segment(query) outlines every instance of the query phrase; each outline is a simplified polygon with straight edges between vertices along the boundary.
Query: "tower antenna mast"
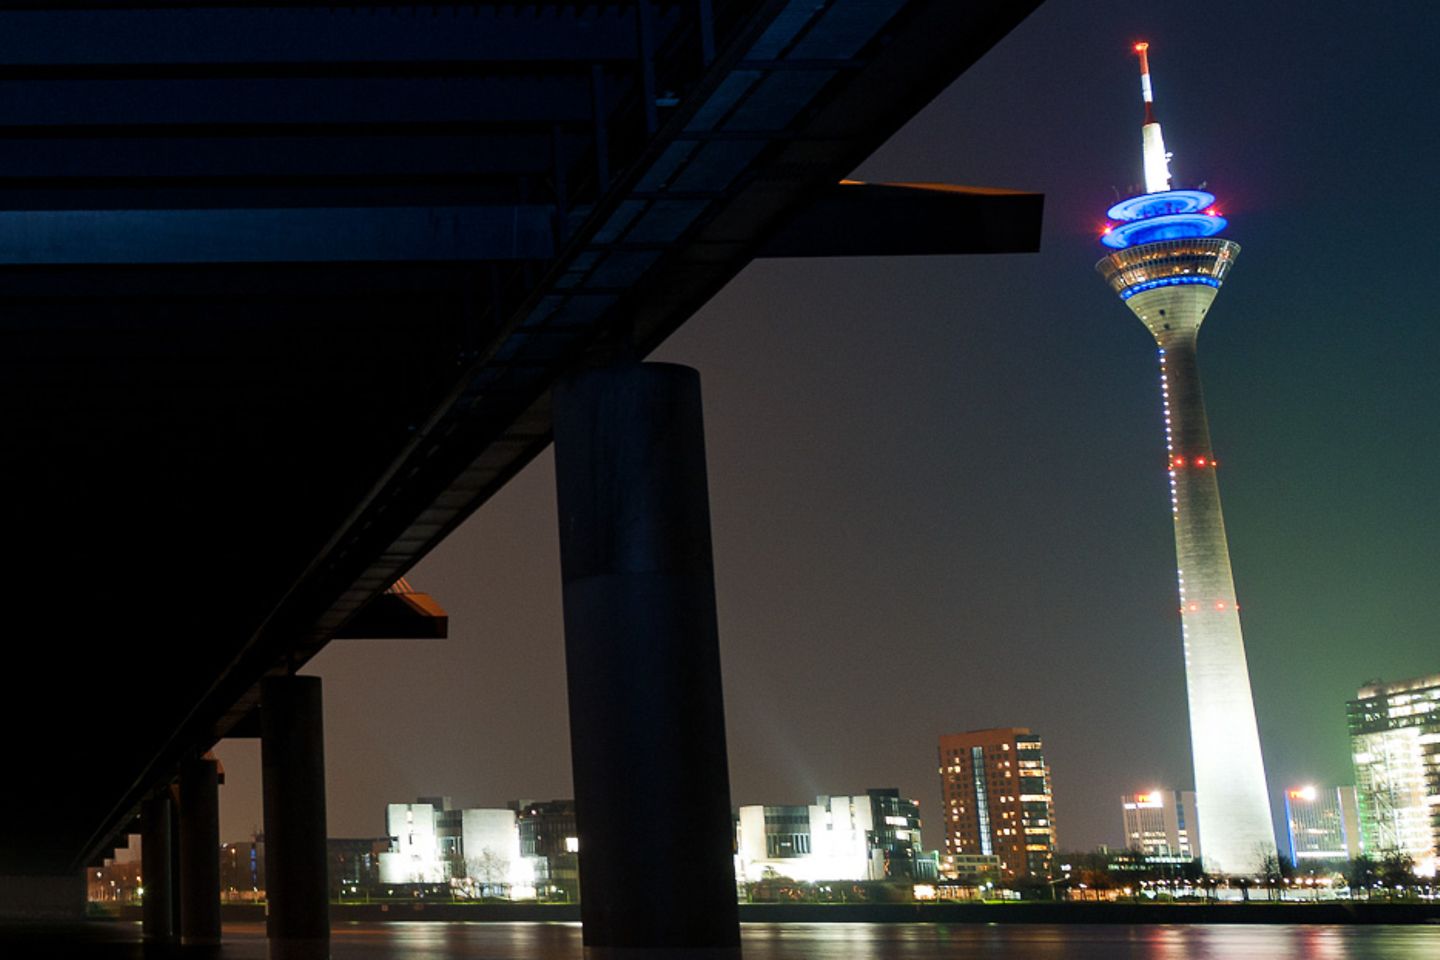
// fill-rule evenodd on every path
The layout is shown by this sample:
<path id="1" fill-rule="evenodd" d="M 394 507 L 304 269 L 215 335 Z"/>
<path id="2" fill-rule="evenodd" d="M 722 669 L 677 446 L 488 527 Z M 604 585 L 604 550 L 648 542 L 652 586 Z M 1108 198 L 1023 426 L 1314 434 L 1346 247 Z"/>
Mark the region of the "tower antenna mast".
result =
<path id="1" fill-rule="evenodd" d="M 1171 187 L 1171 176 L 1168 165 L 1170 154 L 1166 152 L 1160 124 L 1154 114 L 1153 90 L 1148 63 L 1148 42 L 1140 41 L 1134 47 L 1140 62 L 1142 95 L 1145 111 L 1142 132 L 1143 162 L 1146 194 L 1168 191 Z"/>

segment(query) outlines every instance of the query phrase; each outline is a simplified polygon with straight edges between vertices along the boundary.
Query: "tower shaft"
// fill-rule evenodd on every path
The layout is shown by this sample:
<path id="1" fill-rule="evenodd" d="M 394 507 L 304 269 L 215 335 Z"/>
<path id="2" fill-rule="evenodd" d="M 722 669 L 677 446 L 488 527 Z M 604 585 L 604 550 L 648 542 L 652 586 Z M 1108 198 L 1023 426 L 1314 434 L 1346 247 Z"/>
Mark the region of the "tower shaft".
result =
<path id="1" fill-rule="evenodd" d="M 1275 850 L 1266 782 L 1216 472 L 1196 357 L 1196 330 L 1161 338 L 1160 366 L 1170 454 L 1169 469 L 1191 737 L 1199 820 L 1207 869 L 1228 872 L 1256 870 Z M 1172 289 L 1197 297 L 1203 289 L 1213 298 L 1213 288 L 1183 287 Z"/>
<path id="2" fill-rule="evenodd" d="M 1199 329 L 1240 249 L 1236 243 L 1219 237 L 1192 237 L 1144 243 L 1117 250 L 1097 265 L 1100 272 L 1151 333 L 1159 347 L 1159 364 L 1176 558 L 1198 818 L 1206 869 L 1227 873 L 1250 873 L 1276 852 L 1266 782 L 1216 472 L 1196 353 Z"/>

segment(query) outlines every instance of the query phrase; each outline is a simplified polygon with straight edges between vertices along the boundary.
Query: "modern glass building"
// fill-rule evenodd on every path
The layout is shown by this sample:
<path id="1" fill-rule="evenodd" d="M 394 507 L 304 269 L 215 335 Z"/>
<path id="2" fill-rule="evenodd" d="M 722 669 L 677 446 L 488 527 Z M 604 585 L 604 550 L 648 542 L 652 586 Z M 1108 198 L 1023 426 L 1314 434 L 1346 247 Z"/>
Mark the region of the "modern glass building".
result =
<path id="1" fill-rule="evenodd" d="M 1320 788 L 1309 785 L 1287 789 L 1285 796 L 1286 824 L 1292 862 L 1297 866 L 1347 860 L 1357 856 L 1361 850 L 1358 834 L 1356 791 L 1353 786 Z"/>
<path id="2" fill-rule="evenodd" d="M 1376 681 L 1361 688 L 1346 707 L 1364 851 L 1372 857 L 1382 857 L 1391 850 L 1407 854 L 1414 860 L 1417 873 L 1434 877 L 1440 852 L 1440 674 L 1391 683 Z"/>
<path id="3" fill-rule="evenodd" d="M 1152 789 L 1147 792 L 1123 795 L 1121 799 L 1123 828 L 1126 848 L 1150 856 L 1174 856 L 1198 859 L 1202 854 L 1196 808 L 1196 794 L 1192 791 L 1180 791 Z"/>

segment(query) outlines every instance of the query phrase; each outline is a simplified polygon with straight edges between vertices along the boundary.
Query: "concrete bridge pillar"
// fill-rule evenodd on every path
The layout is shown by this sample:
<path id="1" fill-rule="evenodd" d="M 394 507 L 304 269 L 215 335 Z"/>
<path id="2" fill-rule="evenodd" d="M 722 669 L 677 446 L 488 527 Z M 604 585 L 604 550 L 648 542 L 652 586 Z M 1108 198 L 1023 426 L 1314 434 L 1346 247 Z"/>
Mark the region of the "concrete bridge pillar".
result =
<path id="1" fill-rule="evenodd" d="M 218 763 L 211 755 L 186 760 L 180 767 L 179 783 L 180 869 L 180 936 L 183 945 L 209 946 L 220 944 L 221 926 L 219 895 L 219 817 L 218 800 L 219 778 Z"/>
<path id="2" fill-rule="evenodd" d="M 142 878 L 144 891 L 142 904 L 143 934 L 146 942 L 171 943 L 176 938 L 175 889 L 172 846 L 175 814 L 173 798 L 168 787 L 143 801 L 141 809 L 142 842 Z"/>
<path id="3" fill-rule="evenodd" d="M 264 818 L 266 849 L 265 878 L 269 906 L 267 926 L 272 959 L 328 957 L 330 937 L 327 866 L 326 818 L 321 679 L 308 676 L 265 677 L 261 685 L 261 723 Z"/>
<path id="4" fill-rule="evenodd" d="M 685 366 L 628 362 L 578 373 L 555 387 L 553 410 L 570 720 L 585 949 L 590 960 L 687 957 L 739 958 L 739 928 L 733 870 L 732 833 L 699 381 L 697 372 Z M 683 881 L 656 881 L 676 864 L 685 864 Z"/>

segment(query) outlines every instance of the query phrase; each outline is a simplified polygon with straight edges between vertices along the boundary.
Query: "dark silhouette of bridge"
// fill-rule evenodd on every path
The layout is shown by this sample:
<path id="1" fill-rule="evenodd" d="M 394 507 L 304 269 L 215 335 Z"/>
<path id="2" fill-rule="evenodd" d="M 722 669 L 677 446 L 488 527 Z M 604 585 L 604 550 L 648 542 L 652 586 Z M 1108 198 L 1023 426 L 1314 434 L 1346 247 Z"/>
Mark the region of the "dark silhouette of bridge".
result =
<path id="1" fill-rule="evenodd" d="M 755 257 L 1032 251 L 1039 244 L 1040 196 L 951 186 L 840 181 L 1036 5 L 1035 0 L 619 0 L 589 3 L 257 4 L 252 3 L 0 2 L 0 436 L 5 458 L 7 789 L 0 794 L 0 916 L 73 915 L 84 893 L 80 873 L 133 831 L 143 833 L 147 939 L 202 944 L 219 938 L 216 766 L 206 753 L 222 737 L 262 739 L 270 933 L 277 952 L 324 952 L 327 937 L 320 681 L 295 672 L 332 639 L 438 635 L 445 626 L 434 602 L 391 585 L 549 443 L 556 444 L 571 722 L 586 949 L 606 957 L 664 948 L 709 956 L 739 952 L 698 379 L 693 371 L 642 359 Z M 653 831 L 640 862 L 623 826 L 642 799 Z M 649 862 L 688 862 L 685 885 L 650 885 Z"/>

